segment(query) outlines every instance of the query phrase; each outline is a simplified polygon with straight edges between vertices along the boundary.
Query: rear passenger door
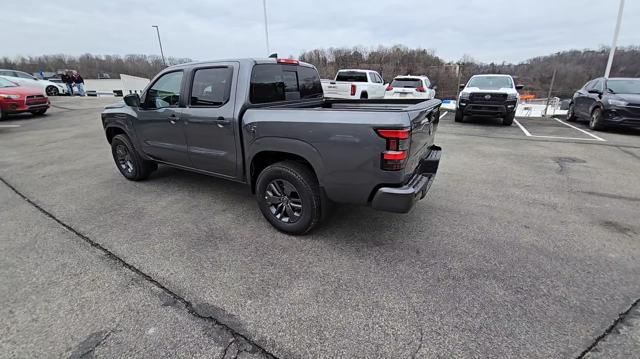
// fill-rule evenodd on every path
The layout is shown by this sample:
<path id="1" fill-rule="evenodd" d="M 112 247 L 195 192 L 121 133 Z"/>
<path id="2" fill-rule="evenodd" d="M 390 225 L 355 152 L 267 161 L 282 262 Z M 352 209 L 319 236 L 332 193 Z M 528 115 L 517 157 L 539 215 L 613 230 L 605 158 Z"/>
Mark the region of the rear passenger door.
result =
<path id="1" fill-rule="evenodd" d="M 235 178 L 238 160 L 236 142 L 238 127 L 234 119 L 236 84 L 233 79 L 237 78 L 238 64 L 234 62 L 227 62 L 208 66 L 194 68 L 190 73 L 190 88 L 186 91 L 189 95 L 186 107 L 183 112 L 183 117 L 185 124 L 188 152 L 192 167 L 225 177 Z"/>
<path id="2" fill-rule="evenodd" d="M 600 100 L 602 94 L 604 89 L 604 79 L 600 78 L 595 80 L 589 90 L 595 90 L 599 92 L 596 93 L 587 92 L 584 98 L 583 110 L 585 116 L 589 116 L 593 105 Z"/>
<path id="3" fill-rule="evenodd" d="M 383 83 L 383 81 L 380 75 L 375 72 L 370 72 L 369 74 L 371 78 L 371 82 L 373 82 L 372 86 L 374 90 L 372 94 L 370 94 L 369 98 L 383 98 L 385 93 L 385 87 Z"/>
<path id="4" fill-rule="evenodd" d="M 588 112 L 586 109 L 589 94 L 588 91 L 593 85 L 597 80 L 591 80 L 584 85 L 580 90 L 578 90 L 574 98 L 574 108 L 575 112 L 579 115 L 585 116 Z"/>

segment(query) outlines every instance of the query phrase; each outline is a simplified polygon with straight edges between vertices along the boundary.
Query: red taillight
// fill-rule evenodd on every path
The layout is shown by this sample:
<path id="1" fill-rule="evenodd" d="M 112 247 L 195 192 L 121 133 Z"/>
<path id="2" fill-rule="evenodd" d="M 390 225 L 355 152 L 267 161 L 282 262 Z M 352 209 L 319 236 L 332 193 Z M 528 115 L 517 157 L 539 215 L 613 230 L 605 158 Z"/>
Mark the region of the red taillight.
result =
<path id="1" fill-rule="evenodd" d="M 298 65 L 299 63 L 299 61 L 294 59 L 277 59 L 277 63 L 284 64 L 289 64 Z"/>
<path id="2" fill-rule="evenodd" d="M 386 150 L 382 152 L 381 161 L 381 168 L 384 170 L 394 171 L 403 169 L 408 155 L 410 134 L 410 129 L 377 129 L 376 131 L 378 135 L 386 140 Z"/>
<path id="3" fill-rule="evenodd" d="M 355 96 L 356 92 L 356 86 L 355 84 L 351 84 L 351 96 Z"/>
<path id="4" fill-rule="evenodd" d="M 394 88 L 390 85 L 389 84 L 386 88 L 386 91 L 392 91 L 393 89 Z"/>
<path id="5" fill-rule="evenodd" d="M 389 129 L 378 129 L 377 131 L 378 135 L 386 139 L 407 139 L 409 138 L 410 130 L 408 129 L 393 130 Z"/>
<path id="6" fill-rule="evenodd" d="M 426 92 L 426 91 L 425 87 L 421 86 L 415 89 L 417 90 L 415 91 L 420 92 L 424 92 L 422 93 Z"/>
<path id="7" fill-rule="evenodd" d="M 386 160 L 402 160 L 406 159 L 407 155 L 407 151 L 387 151 L 383 152 L 383 159 Z"/>

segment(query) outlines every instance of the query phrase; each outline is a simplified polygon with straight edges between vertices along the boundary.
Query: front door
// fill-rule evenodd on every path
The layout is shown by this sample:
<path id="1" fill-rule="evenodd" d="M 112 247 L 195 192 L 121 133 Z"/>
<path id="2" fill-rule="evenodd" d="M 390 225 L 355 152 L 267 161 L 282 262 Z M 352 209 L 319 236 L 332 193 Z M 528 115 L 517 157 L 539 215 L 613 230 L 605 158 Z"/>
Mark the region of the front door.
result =
<path id="1" fill-rule="evenodd" d="M 239 128 L 234 119 L 235 90 L 236 84 L 232 82 L 237 75 L 238 63 L 219 63 L 214 66 L 195 68 L 190 76 L 193 80 L 190 89 L 186 92 L 190 94 L 183 115 L 185 125 L 189 156 L 193 168 L 232 178 L 236 177 L 236 166 L 238 162 L 236 144 Z"/>
<path id="2" fill-rule="evenodd" d="M 190 166 L 187 150 L 184 128 L 184 122 L 182 118 L 182 110 L 179 106 L 183 77 L 183 71 L 173 71 L 159 77 L 143 96 L 143 101 L 137 112 L 136 131 L 144 153 L 157 160 L 164 162 L 185 166 Z"/>

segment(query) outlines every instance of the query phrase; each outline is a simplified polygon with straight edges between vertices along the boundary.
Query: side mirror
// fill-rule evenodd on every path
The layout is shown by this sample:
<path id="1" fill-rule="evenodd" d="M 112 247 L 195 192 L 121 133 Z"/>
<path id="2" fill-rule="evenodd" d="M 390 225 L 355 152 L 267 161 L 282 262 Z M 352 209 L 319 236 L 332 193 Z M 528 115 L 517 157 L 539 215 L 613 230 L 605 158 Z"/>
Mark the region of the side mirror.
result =
<path id="1" fill-rule="evenodd" d="M 136 93 L 132 94 L 129 94 L 125 96 L 124 97 L 124 103 L 131 107 L 140 107 L 140 98 L 138 94 Z"/>
<path id="2" fill-rule="evenodd" d="M 520 84 L 518 84 L 515 86 L 516 90 L 520 90 L 524 88 L 524 85 Z"/>
<path id="3" fill-rule="evenodd" d="M 600 90 L 596 89 L 590 89 L 589 88 L 588 93 L 601 95 L 603 93 Z"/>
<path id="4" fill-rule="evenodd" d="M 459 84 L 459 89 L 462 90 L 466 87 L 466 84 Z"/>
<path id="5" fill-rule="evenodd" d="M 438 86 L 437 85 L 432 85 L 431 90 L 432 88 L 435 92 L 438 88 Z"/>

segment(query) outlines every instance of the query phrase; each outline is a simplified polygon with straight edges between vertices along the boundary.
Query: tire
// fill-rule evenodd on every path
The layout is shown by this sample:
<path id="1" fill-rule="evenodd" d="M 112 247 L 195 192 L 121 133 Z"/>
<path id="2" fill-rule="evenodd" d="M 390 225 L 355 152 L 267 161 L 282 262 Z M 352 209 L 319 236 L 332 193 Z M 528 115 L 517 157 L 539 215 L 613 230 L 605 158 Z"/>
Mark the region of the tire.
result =
<path id="1" fill-rule="evenodd" d="M 577 117 L 575 113 L 575 106 L 573 102 L 569 104 L 569 107 L 567 111 L 567 116 L 566 120 L 569 122 L 575 122 L 577 119 Z"/>
<path id="2" fill-rule="evenodd" d="M 362 92 L 360 98 L 361 99 L 368 99 L 368 93 L 366 92 Z"/>
<path id="3" fill-rule="evenodd" d="M 6 118 L 6 114 L 1 110 L 0 111 L 0 121 Z"/>
<path id="4" fill-rule="evenodd" d="M 157 165 L 156 162 L 144 160 L 137 152 L 126 135 L 122 134 L 118 134 L 111 140 L 112 155 L 117 168 L 123 176 L 129 180 L 138 181 L 148 178 L 151 173 L 157 169 Z"/>
<path id="5" fill-rule="evenodd" d="M 454 121 L 457 122 L 463 122 L 464 116 L 464 115 L 461 110 L 456 110 L 455 115 L 455 117 Z"/>
<path id="6" fill-rule="evenodd" d="M 505 116 L 502 121 L 502 125 L 505 126 L 511 126 L 513 123 L 515 116 L 515 112 L 511 112 L 513 113 L 509 113 L 505 114 Z"/>
<path id="7" fill-rule="evenodd" d="M 59 95 L 59 91 L 57 87 L 52 85 L 46 87 L 45 91 L 48 97 L 49 96 L 57 96 Z"/>
<path id="8" fill-rule="evenodd" d="M 592 111 L 589 123 L 589 128 L 592 130 L 603 130 L 604 128 L 603 119 L 602 121 L 603 112 L 602 108 L 598 107 L 597 107 Z"/>
<path id="9" fill-rule="evenodd" d="M 260 211 L 270 224 L 281 232 L 293 235 L 301 235 L 307 233 L 319 223 L 322 217 L 322 194 L 315 175 L 309 167 L 301 163 L 292 161 L 283 161 L 271 165 L 265 168 L 258 176 L 256 184 L 256 197 Z"/>

